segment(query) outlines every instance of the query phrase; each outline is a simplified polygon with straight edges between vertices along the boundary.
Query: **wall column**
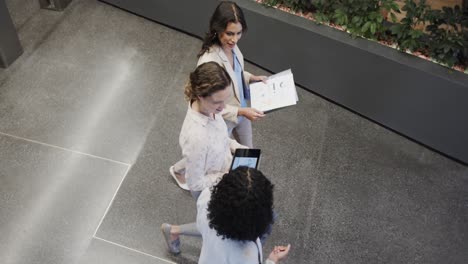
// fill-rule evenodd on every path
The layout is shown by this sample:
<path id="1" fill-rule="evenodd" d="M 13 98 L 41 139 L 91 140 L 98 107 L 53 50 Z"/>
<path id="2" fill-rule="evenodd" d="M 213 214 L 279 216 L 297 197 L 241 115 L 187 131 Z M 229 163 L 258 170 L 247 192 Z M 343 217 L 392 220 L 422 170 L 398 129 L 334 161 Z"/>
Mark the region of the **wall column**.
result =
<path id="1" fill-rule="evenodd" d="M 0 0 L 0 67 L 6 68 L 10 65 L 23 53 L 23 49 L 21 45 L 15 28 L 4 0 Z"/>

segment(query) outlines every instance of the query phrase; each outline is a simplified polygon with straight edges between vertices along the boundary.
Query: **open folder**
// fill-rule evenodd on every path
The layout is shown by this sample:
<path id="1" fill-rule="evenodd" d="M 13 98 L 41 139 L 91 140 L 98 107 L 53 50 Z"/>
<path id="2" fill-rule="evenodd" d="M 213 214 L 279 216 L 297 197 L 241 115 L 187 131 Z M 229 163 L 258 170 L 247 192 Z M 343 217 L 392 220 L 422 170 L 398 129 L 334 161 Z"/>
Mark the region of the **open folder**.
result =
<path id="1" fill-rule="evenodd" d="M 290 69 L 278 73 L 270 76 L 265 83 L 261 82 L 250 84 L 251 107 L 264 112 L 296 104 L 298 100 L 298 97 L 292 73 Z"/>

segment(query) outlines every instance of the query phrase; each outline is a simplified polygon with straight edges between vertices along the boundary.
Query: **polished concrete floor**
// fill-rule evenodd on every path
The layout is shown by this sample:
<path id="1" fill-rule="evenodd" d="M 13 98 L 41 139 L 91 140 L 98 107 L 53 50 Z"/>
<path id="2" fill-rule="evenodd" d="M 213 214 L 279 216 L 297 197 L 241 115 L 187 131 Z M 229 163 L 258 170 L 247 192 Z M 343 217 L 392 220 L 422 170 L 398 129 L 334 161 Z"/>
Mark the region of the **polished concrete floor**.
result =
<path id="1" fill-rule="evenodd" d="M 74 0 L 64 13 L 36 9 L 31 5 L 22 12 L 16 0 L 8 0 L 25 52 L 10 68 L 0 70 L 0 264 L 137 263 L 196 263 L 201 244 L 197 238 L 182 239 L 182 255 L 174 257 L 167 253 L 159 228 L 162 222 L 184 223 L 195 219 L 195 205 L 190 195 L 176 186 L 168 174 L 168 167 L 179 158 L 178 135 L 186 110 L 182 90 L 189 72 L 194 68 L 200 40 L 94 0 Z M 264 249 L 267 254 L 274 244 L 292 243 L 292 250 L 286 263 L 467 263 L 468 256 L 468 168 L 427 149 L 302 89 L 298 89 L 299 105 L 273 112 L 254 124 L 254 144 L 263 150 L 262 170 L 275 184 L 275 207 L 280 216 Z M 249 63 L 248 70 L 258 74 L 269 74 Z"/>

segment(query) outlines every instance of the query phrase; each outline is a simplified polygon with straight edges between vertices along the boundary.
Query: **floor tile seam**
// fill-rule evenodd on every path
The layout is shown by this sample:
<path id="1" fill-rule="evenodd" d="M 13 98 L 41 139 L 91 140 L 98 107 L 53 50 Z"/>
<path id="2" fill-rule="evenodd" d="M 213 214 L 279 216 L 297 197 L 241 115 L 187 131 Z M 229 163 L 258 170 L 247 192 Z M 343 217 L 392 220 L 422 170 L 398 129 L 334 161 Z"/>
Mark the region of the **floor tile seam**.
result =
<path id="1" fill-rule="evenodd" d="M 98 233 L 99 229 L 107 215 L 108 212 L 112 206 L 114 200 L 117 195 L 119 190 L 127 175 L 131 168 L 131 166 L 130 166 L 125 174 L 114 195 L 108 206 L 108 207 L 94 233 L 93 238 L 101 240 L 105 242 L 110 243 L 123 248 L 139 253 L 145 255 L 149 256 L 156 259 L 162 260 L 169 263 L 178 264 L 162 258 L 160 258 L 152 255 L 132 248 L 123 245 L 104 239 L 97 236 L 97 231 Z M 162 111 L 157 111 L 159 112 L 154 115 L 154 119 L 151 122 L 152 125 L 149 127 L 153 127 L 153 124 L 157 122 L 161 117 L 161 115 L 160 117 Z M 164 106 L 171 95 L 170 91 L 165 96 L 161 105 Z M 169 87 L 169 84 L 165 86 Z M 178 70 L 181 71 L 181 69 Z"/>
<path id="2" fill-rule="evenodd" d="M 131 168 L 131 166 L 129 166 L 126 171 L 120 182 L 113 195 L 106 209 L 97 226 L 93 235 L 93 237 L 96 237 L 96 235 L 99 229 L 107 215 L 118 193 L 121 187 Z"/>
<path id="3" fill-rule="evenodd" d="M 107 243 L 123 248 L 133 252 L 159 260 L 161 260 L 165 262 L 173 264 L 178 264 L 175 262 L 173 262 L 169 260 L 159 257 L 146 253 L 145 252 L 122 245 L 115 242 L 110 241 L 96 236 L 93 236 L 94 239 L 100 240 Z"/>
<path id="4" fill-rule="evenodd" d="M 0 135 L 2 135 L 20 140 L 44 146 L 53 148 L 72 153 L 81 155 L 102 160 L 107 161 L 128 167 L 132 165 L 127 163 L 107 158 L 98 156 L 91 154 L 79 151 L 66 148 L 50 144 L 43 142 L 14 135 L 6 133 L 0 131 Z"/>

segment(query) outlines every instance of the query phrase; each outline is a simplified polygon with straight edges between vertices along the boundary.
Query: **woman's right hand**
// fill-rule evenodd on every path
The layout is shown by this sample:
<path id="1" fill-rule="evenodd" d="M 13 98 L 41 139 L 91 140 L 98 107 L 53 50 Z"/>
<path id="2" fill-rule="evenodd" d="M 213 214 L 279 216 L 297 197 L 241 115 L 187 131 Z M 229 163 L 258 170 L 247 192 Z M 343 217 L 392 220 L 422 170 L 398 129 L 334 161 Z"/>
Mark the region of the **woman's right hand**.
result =
<path id="1" fill-rule="evenodd" d="M 238 113 L 238 115 L 243 116 L 252 121 L 255 121 L 265 116 L 265 115 L 263 112 L 253 108 L 239 108 Z"/>

